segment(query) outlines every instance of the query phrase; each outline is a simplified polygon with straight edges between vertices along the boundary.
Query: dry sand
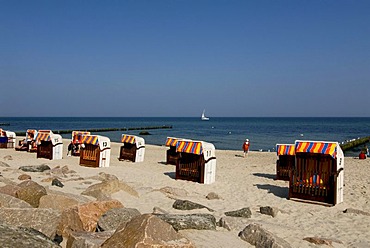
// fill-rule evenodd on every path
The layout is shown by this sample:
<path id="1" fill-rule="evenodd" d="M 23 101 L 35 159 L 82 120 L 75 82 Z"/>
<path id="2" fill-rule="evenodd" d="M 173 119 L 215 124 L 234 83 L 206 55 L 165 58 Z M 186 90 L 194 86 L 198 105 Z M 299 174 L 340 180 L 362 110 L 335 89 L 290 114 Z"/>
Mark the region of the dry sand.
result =
<path id="1" fill-rule="evenodd" d="M 67 165 L 69 169 L 77 172 L 75 176 L 70 178 L 82 178 L 74 181 L 64 181 L 64 187 L 60 188 L 40 181 L 48 176 L 43 173 L 26 173 L 32 176 L 33 180 L 50 189 L 79 194 L 90 185 L 97 182 L 89 177 L 94 176 L 101 172 L 113 174 L 134 188 L 139 194 L 138 198 L 122 191 L 111 195 L 115 199 L 121 201 L 125 207 L 136 208 L 142 213 L 152 213 L 155 206 L 171 213 L 183 213 L 185 212 L 171 208 L 174 201 L 158 190 L 167 187 L 186 190 L 187 196 L 177 197 L 202 204 L 216 211 L 212 213 L 218 221 L 224 212 L 249 207 L 252 211 L 252 218 L 243 220 L 239 229 L 231 231 L 218 227 L 216 231 L 184 230 L 180 232 L 191 240 L 198 247 L 254 247 L 238 238 L 238 233 L 249 223 L 260 223 L 266 229 L 290 243 L 292 247 L 317 247 L 302 239 L 306 237 L 316 237 L 327 238 L 341 242 L 333 242 L 333 247 L 370 247 L 370 216 L 356 214 L 342 213 L 346 208 L 354 208 L 370 213 L 370 159 L 362 160 L 350 157 L 345 157 L 344 172 L 345 181 L 344 194 L 344 202 L 333 207 L 304 203 L 288 200 L 288 182 L 274 180 L 275 170 L 276 154 L 267 152 L 250 152 L 247 158 L 242 158 L 242 151 L 216 150 L 217 163 L 216 180 L 214 184 L 206 185 L 175 179 L 175 166 L 165 164 L 167 147 L 161 146 L 146 145 L 144 163 L 135 163 L 117 160 L 121 143 L 112 143 L 110 168 L 87 168 L 79 165 L 79 157 L 67 157 L 67 145 L 70 140 L 64 139 L 64 155 L 62 160 L 36 159 L 36 153 L 18 152 L 13 149 L 0 149 L 0 161 L 7 163 L 11 167 L 0 167 L 1 175 L 18 183 L 18 176 L 25 173 L 17 169 L 21 166 L 47 164 L 52 168 Z M 278 207 L 281 211 L 275 218 L 259 213 L 259 206 Z M 208 200 L 205 196 L 211 192 L 217 193 L 222 199 Z M 207 209 L 189 211 L 185 213 L 210 213 Z M 11 156 L 13 160 L 4 160 L 7 155 Z M 6 185 L 0 182 L 0 186 Z"/>

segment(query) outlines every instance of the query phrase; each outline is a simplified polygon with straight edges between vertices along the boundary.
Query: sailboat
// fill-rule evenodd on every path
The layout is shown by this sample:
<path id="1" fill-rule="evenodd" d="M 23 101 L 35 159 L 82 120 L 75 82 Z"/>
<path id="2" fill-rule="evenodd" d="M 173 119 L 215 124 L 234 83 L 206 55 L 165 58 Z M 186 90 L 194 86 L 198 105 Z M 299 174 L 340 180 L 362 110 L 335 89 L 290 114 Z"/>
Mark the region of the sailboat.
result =
<path id="1" fill-rule="evenodd" d="M 205 116 L 205 111 L 204 109 L 201 117 L 202 122 L 203 121 L 208 121 L 209 119 L 209 118 Z"/>

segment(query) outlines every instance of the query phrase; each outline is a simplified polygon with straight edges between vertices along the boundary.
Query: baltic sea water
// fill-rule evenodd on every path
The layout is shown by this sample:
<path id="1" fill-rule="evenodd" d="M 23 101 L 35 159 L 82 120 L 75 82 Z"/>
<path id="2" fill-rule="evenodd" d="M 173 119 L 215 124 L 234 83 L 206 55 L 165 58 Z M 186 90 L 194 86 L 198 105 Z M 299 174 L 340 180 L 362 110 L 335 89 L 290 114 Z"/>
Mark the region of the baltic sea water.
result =
<path id="1" fill-rule="evenodd" d="M 344 117 L 332 118 L 268 118 L 238 117 L 232 118 L 214 117 L 207 121 L 201 121 L 200 118 L 190 117 L 177 118 L 175 117 L 159 117 L 155 118 L 151 117 L 52 117 L 4 117 L 0 119 L 0 123 L 9 123 L 9 126 L 0 127 L 6 130 L 24 132 L 28 129 L 73 130 L 82 130 L 96 128 L 124 128 L 158 126 L 172 126 L 172 129 L 159 129 L 147 130 L 151 135 L 144 136 L 146 143 L 156 145 L 163 145 L 168 136 L 175 137 L 206 141 L 214 144 L 216 149 L 231 150 L 241 150 L 242 142 L 249 137 L 251 144 L 251 150 L 274 151 L 276 144 L 293 143 L 297 140 L 330 141 L 342 142 L 348 140 L 370 135 L 370 118 L 348 118 Z M 109 137 L 114 142 L 119 142 L 123 131 L 95 133 Z M 350 156 L 358 154 L 360 147 L 351 151 L 347 152 L 345 156 Z M 125 134 L 139 135 L 140 130 L 126 131 Z M 63 138 L 71 138 L 70 134 L 62 134 Z"/>

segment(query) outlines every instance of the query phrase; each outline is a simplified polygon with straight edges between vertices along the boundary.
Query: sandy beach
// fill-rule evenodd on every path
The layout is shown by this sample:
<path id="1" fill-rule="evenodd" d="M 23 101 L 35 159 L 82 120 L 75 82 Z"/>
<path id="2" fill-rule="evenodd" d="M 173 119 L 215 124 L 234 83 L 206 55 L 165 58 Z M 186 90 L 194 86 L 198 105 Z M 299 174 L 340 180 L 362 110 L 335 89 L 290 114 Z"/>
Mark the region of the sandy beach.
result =
<path id="1" fill-rule="evenodd" d="M 49 177 L 45 172 L 26 173 L 36 182 L 48 189 L 79 195 L 88 187 L 97 182 L 93 177 L 102 172 L 114 175 L 137 191 L 139 196 L 135 197 L 123 191 L 112 194 L 112 198 L 121 202 L 125 207 L 136 208 L 141 214 L 148 213 L 153 213 L 153 208 L 159 208 L 167 212 L 176 214 L 193 213 L 211 213 L 218 220 L 223 217 L 225 212 L 248 207 L 253 211 L 251 218 L 240 219 L 230 231 L 220 226 L 215 230 L 180 230 L 179 232 L 190 240 L 198 248 L 220 247 L 255 247 L 238 237 L 238 233 L 251 223 L 261 224 L 263 228 L 283 239 L 293 247 L 315 247 L 320 246 L 302 240 L 307 237 L 318 237 L 332 240 L 332 247 L 370 247 L 370 216 L 352 213 L 343 213 L 345 209 L 351 208 L 370 213 L 370 159 L 361 160 L 350 157 L 345 157 L 344 164 L 344 202 L 332 207 L 298 202 L 287 199 L 289 186 L 288 182 L 275 180 L 276 153 L 268 152 L 250 152 L 246 158 L 242 157 L 243 151 L 216 150 L 217 166 L 215 183 L 207 185 L 181 180 L 175 180 L 175 166 L 165 164 L 167 147 L 163 146 L 146 145 L 144 163 L 135 163 L 117 160 L 121 143 L 111 143 L 111 157 L 110 166 L 106 168 L 92 168 L 79 166 L 79 157 L 67 157 L 67 146 L 70 140 L 64 138 L 63 159 L 57 160 L 37 159 L 35 153 L 19 152 L 12 149 L 0 149 L 0 161 L 8 165 L 0 167 L 1 176 L 17 183 L 22 182 L 17 178 L 26 172 L 17 169 L 21 166 L 46 164 L 51 168 L 66 166 L 76 172 L 60 179 L 64 186 L 62 189 L 42 180 Z M 216 211 L 211 212 L 206 209 L 183 211 L 172 208 L 175 199 L 189 200 L 206 206 Z M 261 205 L 275 207 L 280 210 L 276 217 L 259 213 Z M 182 194 L 167 195 L 160 190 L 166 187 L 179 190 Z M 209 200 L 205 197 L 211 192 L 216 193 L 221 199 Z M 0 186 L 5 186 L 6 182 L 2 181 Z"/>

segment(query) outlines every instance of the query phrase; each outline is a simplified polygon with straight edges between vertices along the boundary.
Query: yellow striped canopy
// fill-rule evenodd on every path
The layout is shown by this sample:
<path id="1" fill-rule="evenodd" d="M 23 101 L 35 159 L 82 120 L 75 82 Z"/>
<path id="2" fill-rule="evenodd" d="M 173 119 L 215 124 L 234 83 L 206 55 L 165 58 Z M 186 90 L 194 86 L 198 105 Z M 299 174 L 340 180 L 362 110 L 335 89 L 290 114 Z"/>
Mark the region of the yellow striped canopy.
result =
<path id="1" fill-rule="evenodd" d="M 277 147 L 277 154 L 278 156 L 283 155 L 295 155 L 295 145 L 293 144 L 288 144 L 282 145 L 284 144 L 278 144 Z"/>
<path id="2" fill-rule="evenodd" d="M 164 145 L 169 146 L 176 146 L 178 140 L 177 138 L 167 137 L 166 144 Z"/>
<path id="3" fill-rule="evenodd" d="M 187 141 L 178 141 L 176 147 L 176 151 L 178 152 L 182 152 L 195 154 L 199 155 L 203 153 L 202 143 L 201 142 Z"/>
<path id="4" fill-rule="evenodd" d="M 83 135 L 81 139 L 81 143 L 86 144 L 98 145 L 99 144 L 98 140 L 98 136 L 94 135 Z"/>
<path id="5" fill-rule="evenodd" d="M 309 153 L 328 154 L 334 158 L 336 158 L 337 152 L 337 143 L 317 142 L 301 141 L 297 141 L 295 147 L 296 145 L 296 153 L 300 152 Z"/>
<path id="6" fill-rule="evenodd" d="M 37 138 L 36 136 L 36 140 L 37 142 L 44 141 L 51 141 L 51 136 L 52 132 L 49 130 L 40 130 L 38 133 Z"/>
<path id="7" fill-rule="evenodd" d="M 136 143 L 135 136 L 129 135 L 127 135 L 123 134 L 121 140 L 122 143 L 129 143 L 134 144 Z"/>
<path id="8" fill-rule="evenodd" d="M 77 135 L 90 135 L 90 132 L 86 131 L 72 131 L 72 137 L 76 136 Z"/>

